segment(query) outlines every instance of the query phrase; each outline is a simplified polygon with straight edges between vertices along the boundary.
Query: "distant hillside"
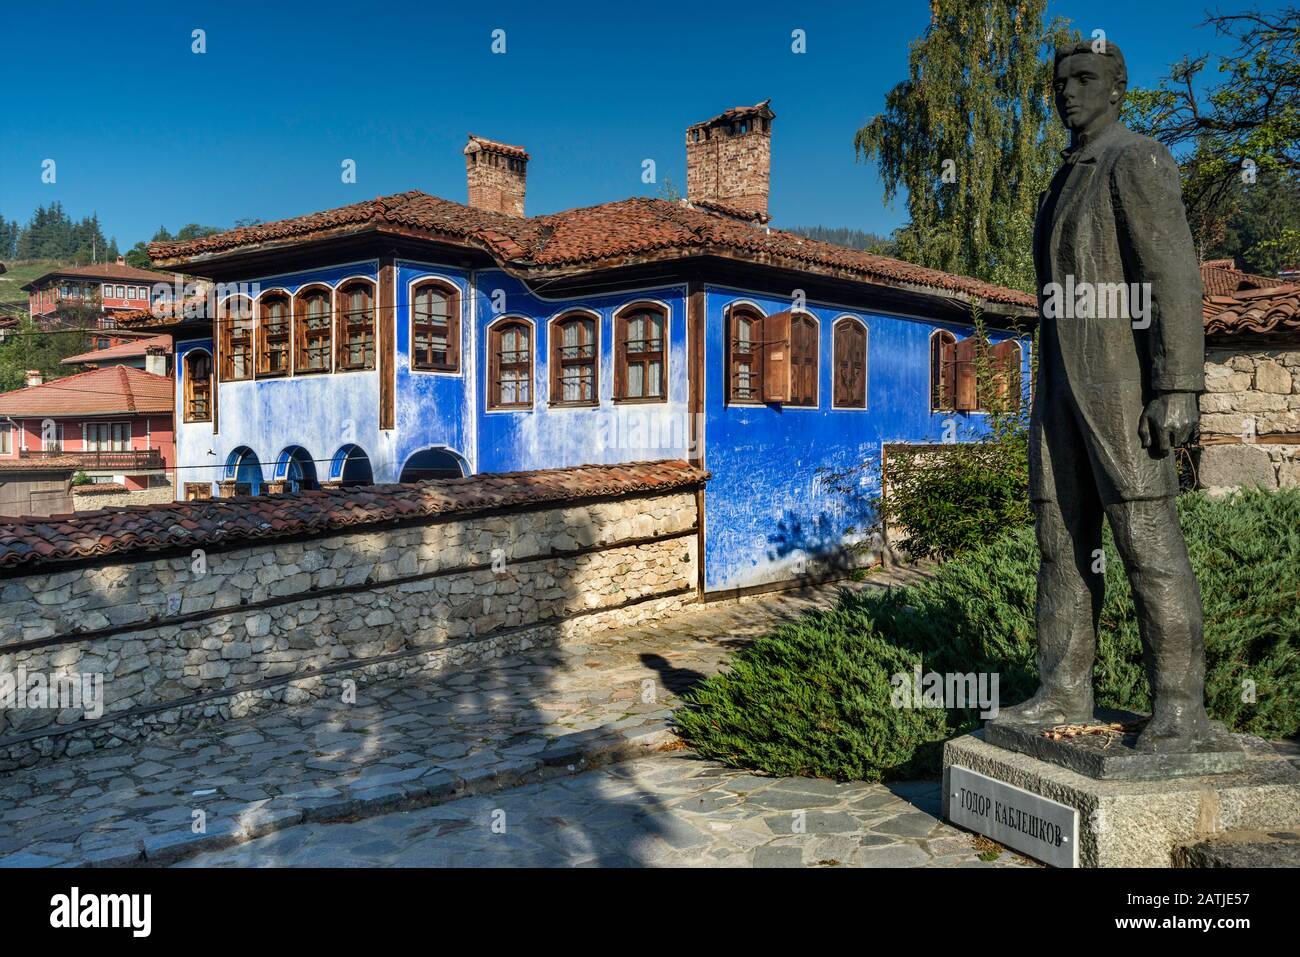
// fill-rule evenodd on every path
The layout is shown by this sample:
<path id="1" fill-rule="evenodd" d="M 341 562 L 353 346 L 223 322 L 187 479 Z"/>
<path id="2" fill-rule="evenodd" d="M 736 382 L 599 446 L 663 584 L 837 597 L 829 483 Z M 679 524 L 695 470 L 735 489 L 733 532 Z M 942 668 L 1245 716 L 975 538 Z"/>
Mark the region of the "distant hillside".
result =
<path id="1" fill-rule="evenodd" d="M 62 260 L 28 260 L 24 261 L 4 261 L 7 271 L 0 275 L 0 315 L 26 314 L 28 309 L 28 295 L 20 288 L 25 284 L 55 269 L 71 265 L 70 261 Z"/>
<path id="2" fill-rule="evenodd" d="M 896 255 L 895 245 L 890 238 L 864 231 L 845 227 L 835 228 L 820 226 L 795 226 L 785 228 L 786 231 L 824 242 L 887 256 Z"/>

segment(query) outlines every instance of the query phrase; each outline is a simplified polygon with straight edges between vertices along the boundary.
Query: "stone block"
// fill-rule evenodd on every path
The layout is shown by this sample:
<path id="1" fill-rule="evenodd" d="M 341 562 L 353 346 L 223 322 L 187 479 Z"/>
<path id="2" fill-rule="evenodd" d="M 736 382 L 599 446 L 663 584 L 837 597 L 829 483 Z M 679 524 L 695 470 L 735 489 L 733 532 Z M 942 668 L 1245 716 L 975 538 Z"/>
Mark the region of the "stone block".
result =
<path id="1" fill-rule="evenodd" d="M 1289 394 L 1292 389 L 1292 377 L 1289 371 L 1282 365 L 1274 360 L 1262 359 L 1257 363 L 1255 371 L 1255 388 L 1262 392 L 1283 395 Z"/>
<path id="2" fill-rule="evenodd" d="M 950 769 L 958 766 L 1078 811 L 1078 863 L 1084 867 L 1170 867 L 1177 848 L 1236 830 L 1274 830 L 1292 827 L 1300 816 L 1300 770 L 1262 739 L 1240 736 L 1247 757 L 1244 768 L 1237 772 L 1150 781 L 1096 780 L 1072 770 L 989 744 L 982 731 L 947 742 L 944 749 L 944 817 L 950 818 Z"/>
<path id="3" fill-rule="evenodd" d="M 1207 446 L 1202 451 L 1198 471 L 1199 482 L 1204 487 L 1250 487 L 1266 489 L 1277 488 L 1277 476 L 1267 448 L 1253 444 L 1226 444 Z"/>

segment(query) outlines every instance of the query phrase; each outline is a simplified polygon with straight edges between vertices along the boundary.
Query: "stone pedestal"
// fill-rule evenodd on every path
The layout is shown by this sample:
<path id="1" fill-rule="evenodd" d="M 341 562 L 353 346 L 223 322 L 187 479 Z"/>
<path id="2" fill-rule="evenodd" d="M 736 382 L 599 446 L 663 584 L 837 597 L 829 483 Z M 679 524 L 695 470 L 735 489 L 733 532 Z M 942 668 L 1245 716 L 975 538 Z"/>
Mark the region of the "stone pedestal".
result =
<path id="1" fill-rule="evenodd" d="M 1155 780 L 1126 777 L 1097 778 L 1080 771 L 1099 759 L 1076 760 L 1079 756 L 1056 762 L 989 743 L 987 728 L 947 743 L 944 752 L 944 818 L 979 832 L 1031 857 L 1061 866 L 1106 867 L 1167 867 L 1175 865 L 1174 850 L 1231 831 L 1271 831 L 1294 826 L 1300 819 L 1300 769 L 1260 738 L 1231 735 L 1240 752 L 1217 751 L 1208 759 L 1210 766 L 1236 763 L 1236 769 L 1217 773 L 1197 773 L 1187 766 L 1177 775 Z M 1112 767 L 1136 768 L 1132 760 L 1121 760 Z M 1098 748 L 1095 740 L 1081 746 L 1088 751 Z M 1107 758 L 1130 758 L 1120 752 Z M 1125 748 L 1122 740 L 1111 747 Z"/>

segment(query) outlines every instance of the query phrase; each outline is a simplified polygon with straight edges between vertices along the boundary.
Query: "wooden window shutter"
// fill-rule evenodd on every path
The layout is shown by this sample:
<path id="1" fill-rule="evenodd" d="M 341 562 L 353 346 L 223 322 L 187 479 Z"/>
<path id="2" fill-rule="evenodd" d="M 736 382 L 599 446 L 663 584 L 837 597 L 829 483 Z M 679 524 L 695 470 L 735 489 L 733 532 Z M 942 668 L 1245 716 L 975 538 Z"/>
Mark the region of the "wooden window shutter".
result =
<path id="1" fill-rule="evenodd" d="M 832 384 L 833 388 L 832 401 L 834 405 L 847 405 L 848 395 L 847 381 L 848 357 L 847 330 L 842 326 L 837 326 L 834 331 L 833 340 L 833 369 Z"/>
<path id="2" fill-rule="evenodd" d="M 953 362 L 955 382 L 954 394 L 955 398 L 954 408 L 959 411 L 975 411 L 978 407 L 977 366 L 976 362 L 978 339 L 972 336 L 962 339 L 956 343 Z"/>
<path id="3" fill-rule="evenodd" d="M 494 406 L 499 405 L 501 400 L 500 357 L 501 347 L 501 332 L 499 328 L 492 330 L 489 336 L 490 369 L 489 390 L 489 405 Z"/>
<path id="4" fill-rule="evenodd" d="M 994 398 L 1001 410 L 1015 410 L 1019 404 L 1019 350 L 1015 341 L 1008 339 L 992 347 L 990 351 Z"/>
<path id="5" fill-rule="evenodd" d="M 791 313 L 787 310 L 768 316 L 763 325 L 763 341 L 762 350 L 763 360 L 762 397 L 765 402 L 789 402 L 792 394 L 791 331 Z"/>
<path id="6" fill-rule="evenodd" d="M 865 408 L 865 374 L 864 359 L 866 343 L 865 329 L 855 321 L 846 320 L 839 323 L 834 329 L 833 356 L 834 367 L 833 382 L 833 404 L 840 407 Z"/>
<path id="7" fill-rule="evenodd" d="M 447 338 L 447 363 L 454 371 L 459 371 L 460 355 L 461 323 L 461 296 L 458 286 L 449 294 L 448 307 Z"/>

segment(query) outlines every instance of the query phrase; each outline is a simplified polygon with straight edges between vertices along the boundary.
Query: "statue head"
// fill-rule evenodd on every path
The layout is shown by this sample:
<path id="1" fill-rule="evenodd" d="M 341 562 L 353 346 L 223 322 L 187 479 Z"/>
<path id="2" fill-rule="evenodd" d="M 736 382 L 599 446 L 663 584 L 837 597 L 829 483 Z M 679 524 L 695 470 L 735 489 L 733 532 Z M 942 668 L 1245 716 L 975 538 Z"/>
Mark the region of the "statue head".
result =
<path id="1" fill-rule="evenodd" d="M 1082 42 L 1056 50 L 1053 84 L 1056 108 L 1062 122 L 1073 134 L 1094 133 L 1117 120 L 1127 85 L 1127 71 L 1124 57 L 1118 46 L 1105 40 Z"/>

